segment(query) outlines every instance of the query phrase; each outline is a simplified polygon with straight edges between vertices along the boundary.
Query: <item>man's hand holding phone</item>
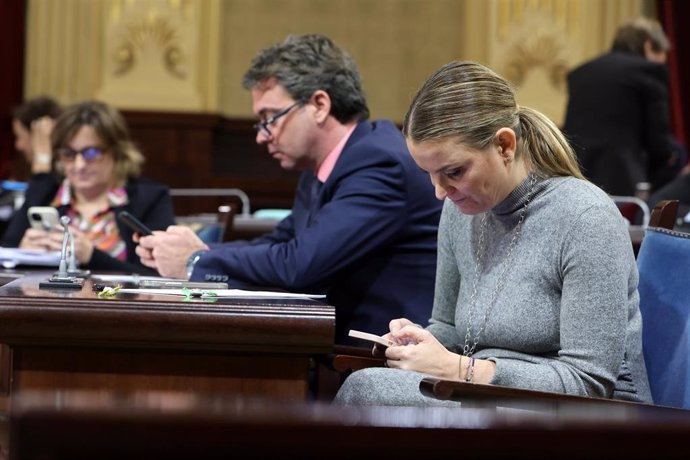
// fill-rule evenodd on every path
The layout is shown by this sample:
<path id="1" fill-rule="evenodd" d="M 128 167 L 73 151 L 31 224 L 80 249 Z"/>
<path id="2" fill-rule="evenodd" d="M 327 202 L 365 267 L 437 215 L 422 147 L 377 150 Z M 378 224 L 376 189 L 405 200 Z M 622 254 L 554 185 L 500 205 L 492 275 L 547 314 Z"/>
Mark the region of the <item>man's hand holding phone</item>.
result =
<path id="1" fill-rule="evenodd" d="M 147 236 L 153 234 L 152 230 L 149 228 L 142 222 L 130 213 L 127 211 L 121 211 L 118 215 L 118 219 L 132 229 L 136 233 L 140 236 Z"/>

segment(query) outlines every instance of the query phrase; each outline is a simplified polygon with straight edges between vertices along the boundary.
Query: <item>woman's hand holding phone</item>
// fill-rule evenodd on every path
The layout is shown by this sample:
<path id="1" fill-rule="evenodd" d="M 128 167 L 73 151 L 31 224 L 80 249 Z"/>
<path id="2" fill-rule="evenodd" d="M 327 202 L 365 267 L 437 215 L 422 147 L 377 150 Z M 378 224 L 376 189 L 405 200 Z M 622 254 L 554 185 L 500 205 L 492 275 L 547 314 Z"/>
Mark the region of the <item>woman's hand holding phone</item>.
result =
<path id="1" fill-rule="evenodd" d="M 63 232 L 56 230 L 46 230 L 34 228 L 28 228 L 25 232 L 19 245 L 19 248 L 26 249 L 41 250 L 49 252 L 61 250 L 63 237 Z"/>

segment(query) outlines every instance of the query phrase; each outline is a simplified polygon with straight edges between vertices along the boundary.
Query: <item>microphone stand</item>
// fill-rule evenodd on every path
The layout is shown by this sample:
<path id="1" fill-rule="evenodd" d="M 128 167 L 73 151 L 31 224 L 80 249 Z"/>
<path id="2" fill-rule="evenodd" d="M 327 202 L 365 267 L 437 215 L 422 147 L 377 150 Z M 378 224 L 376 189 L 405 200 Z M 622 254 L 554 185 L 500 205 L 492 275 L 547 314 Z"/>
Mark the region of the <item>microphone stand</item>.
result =
<path id="1" fill-rule="evenodd" d="M 90 270 L 80 270 L 77 263 L 75 249 L 75 239 L 73 233 L 68 230 L 66 231 L 69 235 L 69 253 L 67 265 L 67 274 L 70 276 L 82 278 L 88 278 L 90 275 Z"/>
<path id="2" fill-rule="evenodd" d="M 72 256 L 74 245 L 73 238 L 68 228 L 70 220 L 68 216 L 63 216 L 59 219 L 64 229 L 60 260 L 58 270 L 47 281 L 39 283 L 39 288 L 81 289 L 84 283 L 84 279 L 73 276 L 71 276 L 68 270 L 68 246 L 72 248 Z"/>

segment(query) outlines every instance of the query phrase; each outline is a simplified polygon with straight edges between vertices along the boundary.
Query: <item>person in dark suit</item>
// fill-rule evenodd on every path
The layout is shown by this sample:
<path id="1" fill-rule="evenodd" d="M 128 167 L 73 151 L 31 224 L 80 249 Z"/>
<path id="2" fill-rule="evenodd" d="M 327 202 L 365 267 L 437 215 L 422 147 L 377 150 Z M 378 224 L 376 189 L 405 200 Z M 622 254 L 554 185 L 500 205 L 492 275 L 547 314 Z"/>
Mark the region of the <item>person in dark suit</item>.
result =
<path id="1" fill-rule="evenodd" d="M 254 113 L 258 116 L 256 141 L 267 146 L 269 153 L 284 169 L 302 171 L 291 215 L 282 221 L 272 233 L 248 242 L 205 246 L 190 230 L 180 227 L 142 238 L 137 251 L 145 265 L 156 268 L 164 276 L 212 281 L 227 281 L 233 287 L 246 285 L 275 287 L 291 291 L 327 294 L 327 301 L 336 307 L 336 343 L 351 343 L 347 333 L 350 328 L 376 333 L 386 332 L 390 318 L 405 314 L 422 324 L 428 320 L 432 306 L 436 263 L 436 240 L 441 204 L 434 198 L 430 181 L 412 160 L 400 130 L 390 121 L 367 121 L 369 113 L 358 72 L 351 58 L 323 35 L 293 36 L 259 53 L 244 77 L 243 86 L 251 92 Z"/>
<path id="2" fill-rule="evenodd" d="M 152 229 L 163 230 L 175 222 L 172 201 L 167 187 L 150 180 L 138 177 L 144 158 L 131 141 L 123 118 L 116 109 L 101 102 L 89 101 L 67 107 L 56 121 L 52 133 L 52 149 L 55 154 L 53 172 L 36 173 L 30 182 L 23 205 L 12 217 L 2 240 L 2 246 L 55 251 L 62 249 L 63 231 L 30 228 L 27 213 L 30 206 L 54 206 L 60 214 L 70 217 L 70 226 L 75 238 L 75 255 L 80 266 L 91 269 L 124 271 L 155 275 L 153 270 L 140 264 L 134 248 L 133 231 L 116 218 L 119 211 L 126 210 L 142 221 Z"/>
<path id="3" fill-rule="evenodd" d="M 564 127 L 564 131 L 573 145 L 586 177 L 612 195 L 633 196 L 639 183 L 650 183 L 653 190 L 673 177 L 678 171 L 669 123 L 667 69 L 664 64 L 670 44 L 658 22 L 645 18 L 638 18 L 618 28 L 611 52 L 583 64 L 568 74 L 569 97 Z"/>

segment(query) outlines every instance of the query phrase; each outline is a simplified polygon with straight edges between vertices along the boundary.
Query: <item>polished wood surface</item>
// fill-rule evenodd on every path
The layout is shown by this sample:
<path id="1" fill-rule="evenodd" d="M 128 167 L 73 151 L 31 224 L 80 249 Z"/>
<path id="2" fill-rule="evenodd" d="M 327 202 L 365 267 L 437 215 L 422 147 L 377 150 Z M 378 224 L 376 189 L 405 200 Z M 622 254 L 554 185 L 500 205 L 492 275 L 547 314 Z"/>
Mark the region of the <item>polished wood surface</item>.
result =
<path id="1" fill-rule="evenodd" d="M 127 395 L 106 392 L 90 393 L 69 391 L 52 394 L 25 392 L 15 402 L 10 419 L 11 455 L 14 459 L 151 458 L 179 459 L 242 458 L 264 459 L 285 458 L 318 459 L 388 458 L 392 456 L 397 459 L 476 458 L 582 459 L 687 458 L 690 453 L 687 437 L 690 432 L 689 412 L 637 406 L 595 406 L 564 405 L 543 411 L 519 410 L 497 410 L 494 406 L 463 408 L 342 407 L 318 403 L 311 404 L 191 394 L 147 392 Z"/>
<path id="2" fill-rule="evenodd" d="M 590 407 L 603 408 L 621 406 L 658 407 L 651 404 L 640 403 L 604 398 L 599 398 L 568 394 L 485 384 L 481 384 L 459 381 L 446 380 L 433 377 L 425 377 L 420 383 L 420 390 L 424 395 L 438 399 L 458 401 L 465 405 L 475 406 L 478 402 L 482 407 L 496 406 L 518 408 L 529 406 L 531 410 L 546 410 L 555 408 L 565 405 L 579 405 L 583 411 Z M 666 407 L 666 411 L 683 411 L 680 409 Z"/>
<path id="3" fill-rule="evenodd" d="M 266 395 L 273 397 L 303 399 L 306 395 L 311 357 L 332 351 L 335 319 L 333 308 L 314 300 L 292 300 L 222 299 L 216 302 L 188 301 L 173 296 L 123 294 L 114 299 L 99 299 L 91 289 L 92 282 L 87 279 L 83 291 L 39 289 L 38 284 L 50 273 L 34 273 L 0 287 L 0 342 L 9 345 L 12 350 L 12 393 L 29 389 L 97 388 L 127 390 L 185 390 Z"/>

